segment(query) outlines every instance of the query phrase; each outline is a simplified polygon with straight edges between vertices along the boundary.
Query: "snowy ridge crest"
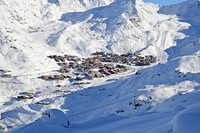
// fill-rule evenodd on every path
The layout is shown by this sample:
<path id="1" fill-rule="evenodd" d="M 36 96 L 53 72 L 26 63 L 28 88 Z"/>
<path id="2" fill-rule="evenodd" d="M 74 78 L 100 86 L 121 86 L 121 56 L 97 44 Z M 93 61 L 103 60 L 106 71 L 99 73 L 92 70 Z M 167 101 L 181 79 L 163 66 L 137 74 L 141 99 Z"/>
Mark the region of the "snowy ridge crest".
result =
<path id="1" fill-rule="evenodd" d="M 200 133 L 199 125 L 200 116 L 199 112 L 200 78 L 200 25 L 198 1 L 189 0 L 176 5 L 166 6 L 160 6 L 143 2 L 143 0 L 36 0 L 32 1 L 22 0 L 2 0 L 0 3 L 1 10 L 0 17 L 0 132 L 27 133 L 27 132 L 42 133 L 49 133 L 54 132 L 64 133 L 68 132 L 73 133 L 100 133 L 104 132 L 115 133 L 133 132 L 144 133 L 159 133 L 162 131 L 168 133 Z M 141 62 L 147 62 L 151 59 L 151 63 L 147 65 L 141 65 Z"/>

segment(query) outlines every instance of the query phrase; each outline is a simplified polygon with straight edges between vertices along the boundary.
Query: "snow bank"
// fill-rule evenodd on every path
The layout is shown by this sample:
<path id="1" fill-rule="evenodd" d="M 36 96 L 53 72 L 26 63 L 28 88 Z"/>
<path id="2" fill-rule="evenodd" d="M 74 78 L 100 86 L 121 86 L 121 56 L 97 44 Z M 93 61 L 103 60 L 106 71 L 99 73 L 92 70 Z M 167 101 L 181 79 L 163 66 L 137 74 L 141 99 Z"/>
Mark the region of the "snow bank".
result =
<path id="1" fill-rule="evenodd" d="M 27 125 L 23 128 L 23 127 L 20 129 L 12 132 L 15 133 L 25 133 L 29 132 L 40 133 L 54 133 L 59 131 L 59 133 L 65 133 L 70 124 L 64 113 L 61 111 L 56 109 L 52 109 L 44 112 L 42 117 L 35 122 L 31 124 Z"/>
<path id="2" fill-rule="evenodd" d="M 182 58 L 180 62 L 179 67 L 180 72 L 185 73 L 200 73 L 200 55 L 192 55 L 194 56 L 190 56 L 182 57 Z"/>
<path id="3" fill-rule="evenodd" d="M 200 131 L 200 104 L 198 103 L 193 105 L 189 108 L 190 109 L 185 110 L 176 116 L 174 123 L 173 132 L 174 133 L 199 133 Z"/>

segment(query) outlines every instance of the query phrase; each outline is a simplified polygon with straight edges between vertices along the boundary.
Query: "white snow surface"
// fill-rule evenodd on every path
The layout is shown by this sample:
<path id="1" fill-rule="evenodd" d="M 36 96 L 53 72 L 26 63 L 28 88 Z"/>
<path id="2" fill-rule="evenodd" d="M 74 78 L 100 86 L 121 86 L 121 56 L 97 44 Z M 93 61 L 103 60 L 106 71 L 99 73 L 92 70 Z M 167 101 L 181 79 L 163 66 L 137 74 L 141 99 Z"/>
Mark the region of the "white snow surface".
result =
<path id="1" fill-rule="evenodd" d="M 141 0 L 36 0 L 32 1 L 22 0 L 0 0 L 0 69 L 10 70 L 11 78 L 0 77 L 0 132 L 25 133 L 56 133 L 54 132 L 64 133 L 68 132 L 73 133 L 144 133 L 199 133 L 200 78 L 200 58 L 199 9 L 200 11 L 199 1 L 195 0 L 189 0 L 179 4 L 168 6 L 160 6 L 148 3 L 145 3 Z M 120 54 L 130 52 L 142 53 L 142 55 L 149 54 L 157 57 L 158 62 L 146 67 L 140 67 L 134 66 L 127 72 L 103 78 L 91 80 L 91 84 L 79 85 L 73 85 L 72 81 L 68 80 L 58 81 L 49 81 L 43 80 L 37 77 L 46 74 L 55 74 L 59 68 L 55 62 L 46 56 L 55 54 L 60 55 L 69 54 L 81 57 L 88 57 L 96 51 L 100 51 L 116 53 Z M 16 96 L 25 92 L 29 92 L 34 93 L 34 99 L 19 100 L 15 100 Z M 55 93 L 56 90 L 62 90 L 69 91 L 72 93 Z M 42 105 L 36 104 L 37 102 L 46 103 L 50 103 L 50 105 Z M 60 88 L 56 85 L 62 85 Z"/>
<path id="2" fill-rule="evenodd" d="M 200 131 L 199 122 L 200 124 L 200 107 L 199 103 L 194 105 L 193 105 L 188 109 L 187 109 L 176 116 L 174 124 L 174 133 L 185 133 L 192 132 L 196 133 Z"/>

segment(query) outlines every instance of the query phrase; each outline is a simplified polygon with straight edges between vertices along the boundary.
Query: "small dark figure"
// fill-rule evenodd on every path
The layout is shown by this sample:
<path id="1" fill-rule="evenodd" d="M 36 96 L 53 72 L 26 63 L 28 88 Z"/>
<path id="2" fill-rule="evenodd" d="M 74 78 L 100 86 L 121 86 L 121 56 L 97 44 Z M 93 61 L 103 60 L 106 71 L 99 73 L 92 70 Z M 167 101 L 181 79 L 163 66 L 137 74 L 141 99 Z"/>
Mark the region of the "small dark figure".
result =
<path id="1" fill-rule="evenodd" d="M 197 43 L 193 42 L 193 45 L 196 46 L 196 44 Z"/>
<path id="2" fill-rule="evenodd" d="M 70 124 L 69 119 L 67 122 L 67 126 L 69 129 Z"/>

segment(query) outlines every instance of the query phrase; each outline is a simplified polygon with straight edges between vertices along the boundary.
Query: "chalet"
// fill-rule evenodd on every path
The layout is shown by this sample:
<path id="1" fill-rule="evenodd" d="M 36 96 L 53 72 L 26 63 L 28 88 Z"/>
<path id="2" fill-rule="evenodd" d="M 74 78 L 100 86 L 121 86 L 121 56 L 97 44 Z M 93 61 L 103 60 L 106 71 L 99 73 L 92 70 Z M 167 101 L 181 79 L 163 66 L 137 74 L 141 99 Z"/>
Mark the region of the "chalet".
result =
<path id="1" fill-rule="evenodd" d="M 107 76 L 111 75 L 106 68 L 103 68 L 99 70 L 100 73 Z"/>
<path id="2" fill-rule="evenodd" d="M 146 61 L 140 61 L 142 62 L 138 62 L 134 65 L 139 66 L 143 66 L 150 65 L 150 63 Z"/>
<path id="3" fill-rule="evenodd" d="M 36 102 L 36 104 L 43 105 L 50 105 L 52 103 L 48 102 Z"/>
<path id="4" fill-rule="evenodd" d="M 53 59 L 57 62 L 61 61 L 60 60 L 58 56 L 57 56 Z"/>
<path id="5" fill-rule="evenodd" d="M 104 64 L 104 66 L 106 69 L 110 69 L 114 68 L 114 64 Z"/>
<path id="6" fill-rule="evenodd" d="M 150 65 L 150 63 L 155 63 L 157 58 L 151 55 L 142 56 L 134 53 L 129 53 L 120 55 L 118 54 L 99 52 L 95 52 L 93 57 L 85 58 L 80 58 L 76 56 L 68 55 L 61 56 L 55 55 L 51 55 L 47 57 L 53 59 L 59 64 L 60 68 L 59 72 L 62 73 L 67 73 L 71 71 L 70 68 L 74 71 L 80 70 L 79 71 L 83 73 L 84 73 L 87 78 L 88 76 L 88 79 L 100 78 L 101 77 L 108 76 L 112 74 L 115 74 L 127 71 L 128 69 L 126 66 L 122 65 L 114 65 L 114 63 L 130 65 L 134 64 L 137 66 L 141 66 Z M 44 79 L 58 80 L 62 80 L 67 77 L 64 75 L 44 75 L 40 77 Z M 79 76 L 75 74 L 77 73 L 73 73 L 74 76 Z M 82 80 L 80 79 L 76 77 L 76 80 Z M 65 61 L 66 59 L 68 62 L 67 64 Z M 68 76 L 69 78 L 72 76 Z M 107 64 L 104 63 L 108 62 L 107 63 Z"/>
<path id="7" fill-rule="evenodd" d="M 99 56 L 103 56 L 107 54 L 108 53 L 102 52 L 96 52 L 91 55 Z"/>
<path id="8" fill-rule="evenodd" d="M 78 76 L 74 79 L 77 81 L 82 81 L 84 79 L 82 77 Z"/>
<path id="9" fill-rule="evenodd" d="M 70 72 L 69 68 L 63 67 L 61 67 L 59 71 L 62 73 L 69 73 Z"/>
<path id="10" fill-rule="evenodd" d="M 13 76 L 10 74 L 1 74 L 0 77 L 5 78 L 11 78 Z"/>
<path id="11" fill-rule="evenodd" d="M 49 75 L 42 75 L 41 78 L 44 79 L 50 79 L 52 77 Z"/>
<path id="12" fill-rule="evenodd" d="M 73 92 L 70 90 L 56 90 L 52 93 L 68 93 L 66 94 Z"/>
<path id="13" fill-rule="evenodd" d="M 19 100 L 30 99 L 34 98 L 34 94 L 29 92 L 21 92 L 23 93 L 19 93 L 21 94 L 17 96 L 16 99 Z"/>
<path id="14" fill-rule="evenodd" d="M 96 57 L 95 59 L 94 57 L 93 62 L 94 64 L 98 64 L 102 62 L 98 59 Z"/>
<path id="15" fill-rule="evenodd" d="M 61 56 L 59 56 L 59 58 L 61 62 L 65 62 L 65 58 Z"/>
<path id="16" fill-rule="evenodd" d="M 49 58 L 52 59 L 54 58 L 53 55 L 46 56 Z"/>

